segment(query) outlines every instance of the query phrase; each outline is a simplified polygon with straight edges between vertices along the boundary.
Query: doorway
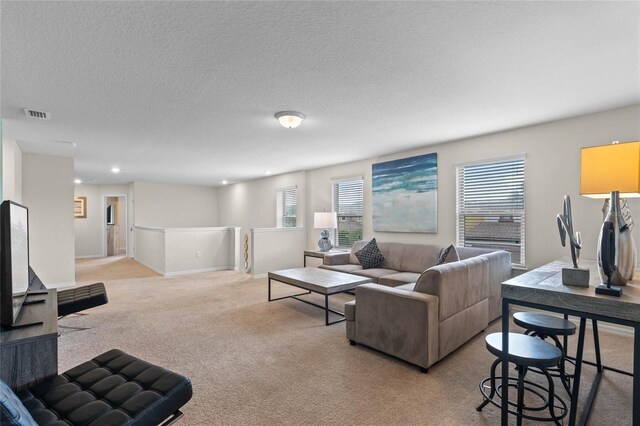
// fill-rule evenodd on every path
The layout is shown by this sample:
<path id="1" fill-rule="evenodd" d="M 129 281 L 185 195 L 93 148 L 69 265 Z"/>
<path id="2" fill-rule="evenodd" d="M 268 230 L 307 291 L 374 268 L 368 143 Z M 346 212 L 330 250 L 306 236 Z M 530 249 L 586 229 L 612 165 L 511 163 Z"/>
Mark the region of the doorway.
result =
<path id="1" fill-rule="evenodd" d="M 111 256 L 127 255 L 127 200 L 125 195 L 103 195 L 102 223 L 104 231 L 103 234 L 103 251 L 106 257 Z"/>

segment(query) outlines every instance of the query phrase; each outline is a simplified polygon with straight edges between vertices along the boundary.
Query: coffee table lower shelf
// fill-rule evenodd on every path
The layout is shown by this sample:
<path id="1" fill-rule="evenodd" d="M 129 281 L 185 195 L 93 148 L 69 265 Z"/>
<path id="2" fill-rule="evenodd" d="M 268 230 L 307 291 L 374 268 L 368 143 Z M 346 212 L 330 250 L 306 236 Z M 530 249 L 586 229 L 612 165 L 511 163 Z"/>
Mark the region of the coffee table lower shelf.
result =
<path id="1" fill-rule="evenodd" d="M 317 268 L 297 268 L 293 269 L 271 272 L 268 273 L 268 302 L 292 298 L 316 307 L 323 309 L 325 314 L 325 325 L 328 326 L 345 321 L 345 313 L 329 308 L 329 296 L 332 295 L 352 291 L 358 285 L 371 282 L 368 278 Z M 271 280 L 306 290 L 306 292 L 275 298 L 271 297 Z M 324 306 L 299 297 L 313 293 L 324 295 Z M 329 321 L 329 313 L 337 314 L 341 319 Z"/>

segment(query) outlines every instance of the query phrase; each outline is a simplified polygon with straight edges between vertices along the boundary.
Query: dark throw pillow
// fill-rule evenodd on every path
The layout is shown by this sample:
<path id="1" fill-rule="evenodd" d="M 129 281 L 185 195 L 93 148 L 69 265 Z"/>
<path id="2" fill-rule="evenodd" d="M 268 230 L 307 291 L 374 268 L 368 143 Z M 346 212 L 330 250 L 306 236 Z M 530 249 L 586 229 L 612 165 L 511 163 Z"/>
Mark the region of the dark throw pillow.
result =
<path id="1" fill-rule="evenodd" d="M 443 249 L 437 262 L 436 265 L 441 265 L 441 264 L 454 262 L 460 260 L 459 255 L 454 245 L 451 245 L 444 249 Z"/>
<path id="2" fill-rule="evenodd" d="M 384 257 L 377 245 L 375 238 L 368 243 L 360 250 L 355 253 L 355 255 L 358 259 L 363 269 L 370 269 L 375 267 L 379 265 L 384 259 Z"/>

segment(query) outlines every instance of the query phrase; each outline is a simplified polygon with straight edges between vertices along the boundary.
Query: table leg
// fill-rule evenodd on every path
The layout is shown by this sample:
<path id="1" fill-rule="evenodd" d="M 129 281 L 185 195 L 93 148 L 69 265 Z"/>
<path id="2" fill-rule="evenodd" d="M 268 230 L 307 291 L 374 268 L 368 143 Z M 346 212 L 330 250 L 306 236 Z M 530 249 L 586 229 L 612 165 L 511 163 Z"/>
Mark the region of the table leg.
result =
<path id="1" fill-rule="evenodd" d="M 599 341 L 598 323 L 596 319 L 592 319 L 593 336 L 594 340 L 594 344 L 596 359 L 596 364 L 597 370 L 600 374 L 603 371 Z"/>
<path id="2" fill-rule="evenodd" d="M 508 366 L 508 352 L 509 344 L 508 340 L 509 330 L 509 304 L 507 300 L 503 298 L 502 301 L 502 373 L 502 383 L 501 414 L 501 426 L 508 426 Z"/>
<path id="3" fill-rule="evenodd" d="M 640 326 L 636 326 L 634 336 L 634 347 L 633 351 L 634 355 L 633 376 L 633 426 L 640 426 Z"/>
<path id="4" fill-rule="evenodd" d="M 305 254 L 303 257 L 303 266 L 305 267 L 307 266 L 306 261 L 307 257 Z"/>
<path id="5" fill-rule="evenodd" d="M 268 278 L 268 301 L 271 301 L 271 278 Z"/>
<path id="6" fill-rule="evenodd" d="M 581 317 L 580 320 L 579 333 L 576 357 L 574 375 L 574 380 L 572 393 L 569 420 L 569 425 L 576 425 L 577 408 L 582 362 L 584 345 L 586 322 L 586 318 Z"/>
<path id="7" fill-rule="evenodd" d="M 324 299 L 325 297 L 325 325 L 328 326 L 329 324 L 329 315 L 328 298 L 328 294 L 325 294 Z"/>

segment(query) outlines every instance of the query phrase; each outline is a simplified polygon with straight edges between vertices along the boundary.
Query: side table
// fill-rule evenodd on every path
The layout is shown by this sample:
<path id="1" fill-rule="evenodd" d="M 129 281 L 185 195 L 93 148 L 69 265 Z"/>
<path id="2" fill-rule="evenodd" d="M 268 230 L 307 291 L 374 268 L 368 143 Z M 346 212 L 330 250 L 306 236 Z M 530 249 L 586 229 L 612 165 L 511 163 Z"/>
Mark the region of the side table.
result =
<path id="1" fill-rule="evenodd" d="M 332 249 L 326 252 L 323 252 L 319 250 L 305 250 L 304 253 L 304 258 L 303 263 L 305 268 L 307 265 L 307 257 L 311 257 L 323 259 L 326 254 L 335 253 L 346 252 L 349 250 L 343 249 Z"/>

